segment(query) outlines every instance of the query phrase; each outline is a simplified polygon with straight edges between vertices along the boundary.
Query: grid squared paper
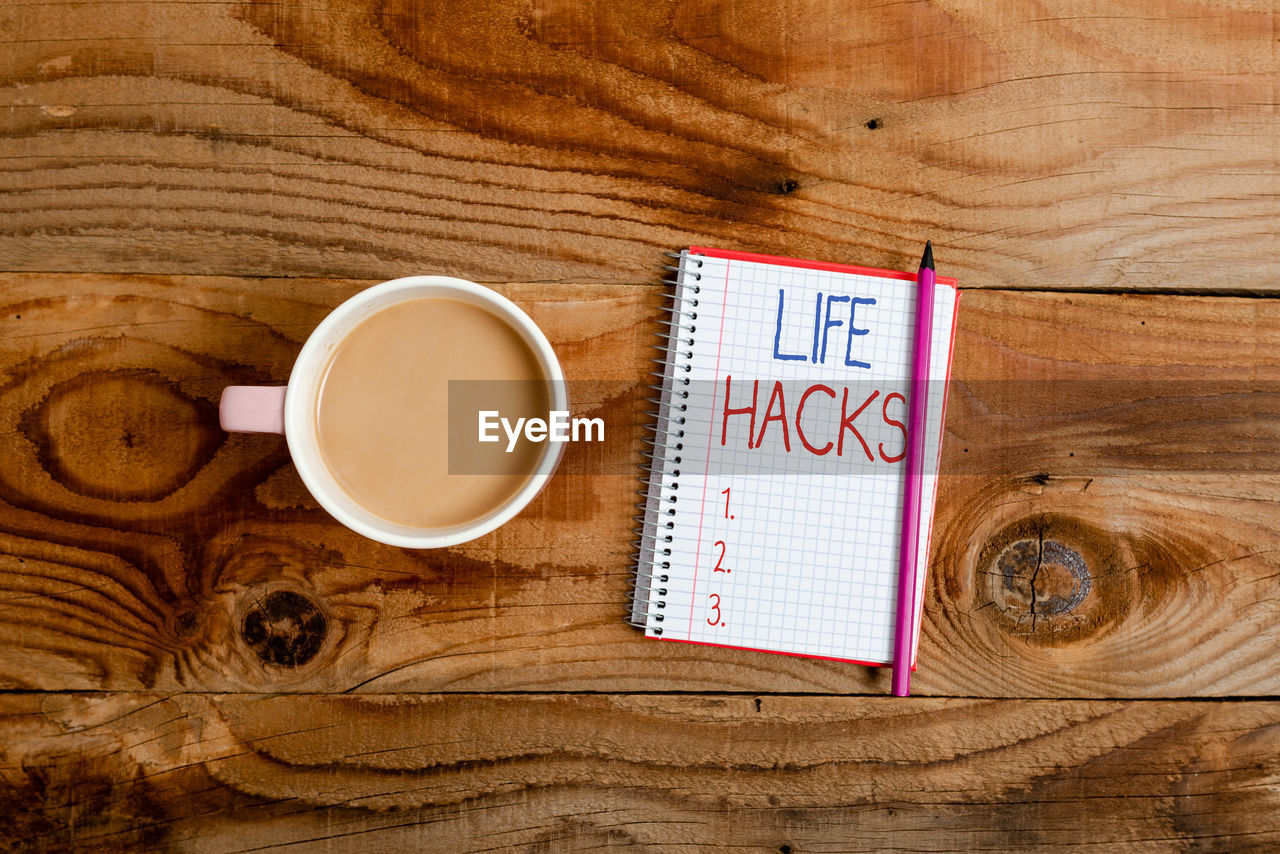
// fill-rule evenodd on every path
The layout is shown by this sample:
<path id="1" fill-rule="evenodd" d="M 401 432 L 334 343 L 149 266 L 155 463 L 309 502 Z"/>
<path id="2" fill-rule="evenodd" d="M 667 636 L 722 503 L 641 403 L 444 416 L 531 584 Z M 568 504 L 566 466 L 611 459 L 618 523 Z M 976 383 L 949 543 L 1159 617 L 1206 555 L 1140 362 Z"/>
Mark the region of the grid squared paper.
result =
<path id="1" fill-rule="evenodd" d="M 636 616 L 652 637 L 880 664 L 892 662 L 905 460 L 889 461 L 905 448 L 905 425 L 912 358 L 916 283 L 884 277 L 683 253 L 676 295 L 683 317 L 665 375 L 660 417 L 662 449 L 652 471 L 637 584 Z M 918 630 L 936 494 L 943 416 L 957 298 L 954 286 L 936 286 L 916 604 Z M 817 384 L 827 388 L 807 397 L 802 422 L 816 447 L 844 436 L 843 450 L 820 456 L 806 450 L 794 434 L 801 392 Z M 763 417 L 786 409 L 791 452 L 785 450 L 780 422 L 770 422 L 758 447 L 750 448 L 748 434 L 759 439 Z M 872 398 L 854 424 L 874 459 L 851 431 L 839 429 L 846 393 L 848 413 Z M 727 376 L 731 408 L 749 407 L 755 382 L 756 427 L 752 434 L 749 415 L 724 417 Z M 812 343 L 826 332 L 827 352 L 814 364 Z M 777 381 L 782 384 L 776 410 L 771 399 Z M 847 335 L 849 324 L 869 331 L 864 335 Z M 803 360 L 777 360 L 775 353 L 804 356 Z M 830 318 L 843 319 L 845 325 L 822 329 Z M 869 363 L 870 367 L 848 366 L 844 360 Z"/>

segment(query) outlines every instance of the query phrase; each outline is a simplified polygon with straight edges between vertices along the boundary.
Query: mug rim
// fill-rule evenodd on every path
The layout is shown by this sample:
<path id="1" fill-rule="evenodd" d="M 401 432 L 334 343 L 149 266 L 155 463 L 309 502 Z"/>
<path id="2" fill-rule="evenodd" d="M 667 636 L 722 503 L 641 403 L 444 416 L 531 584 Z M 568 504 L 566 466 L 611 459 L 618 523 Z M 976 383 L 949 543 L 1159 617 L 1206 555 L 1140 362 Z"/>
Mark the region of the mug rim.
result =
<path id="1" fill-rule="evenodd" d="M 286 388 L 284 406 L 284 432 L 293 462 L 305 486 L 318 503 L 340 523 L 363 536 L 388 545 L 423 549 L 447 547 L 464 543 L 496 530 L 528 506 L 554 474 L 564 451 L 564 443 L 546 441 L 538 466 L 521 488 L 495 509 L 472 522 L 443 528 L 423 529 L 387 520 L 363 507 L 344 490 L 324 464 L 319 447 L 315 405 L 320 390 L 311 390 L 308 378 L 317 378 L 317 387 L 336 346 L 364 317 L 334 341 L 327 341 L 355 314 L 393 293 L 424 287 L 463 294 L 487 307 L 522 334 L 535 353 L 552 389 L 552 410 L 568 410 L 568 397 L 562 369 L 549 340 L 533 320 L 512 300 L 483 285 L 450 276 L 416 275 L 397 278 L 369 287 L 338 305 L 311 331 L 295 361 Z M 357 516 L 333 496 L 333 490 L 365 512 L 365 517 Z M 399 302 L 422 297 L 410 296 L 386 302 L 379 310 Z"/>

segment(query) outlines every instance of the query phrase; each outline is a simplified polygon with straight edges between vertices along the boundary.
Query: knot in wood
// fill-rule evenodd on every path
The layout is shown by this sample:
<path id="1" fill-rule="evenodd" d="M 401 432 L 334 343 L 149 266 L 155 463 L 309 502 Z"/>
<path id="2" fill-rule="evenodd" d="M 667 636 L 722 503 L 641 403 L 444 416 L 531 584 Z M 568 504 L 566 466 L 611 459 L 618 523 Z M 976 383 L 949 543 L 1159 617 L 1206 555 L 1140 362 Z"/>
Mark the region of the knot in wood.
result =
<path id="1" fill-rule="evenodd" d="M 1088 562 L 1078 549 L 1055 538 L 1041 527 L 1023 532 L 1023 536 L 1017 537 L 1006 531 L 999 549 L 988 547 L 988 553 L 995 554 L 986 572 L 993 583 L 992 598 L 1006 618 L 1012 621 L 1010 628 L 1014 634 L 1048 637 L 1059 634 L 1079 620 L 1078 613 L 1093 588 L 1093 579 Z"/>
<path id="2" fill-rule="evenodd" d="M 1106 628 L 1123 622 L 1133 603 L 1132 578 L 1113 570 L 1117 561 L 1133 559 L 1127 539 L 1103 531 L 1081 520 L 1052 513 L 1018 519 L 991 538 L 983 549 L 976 567 L 980 600 L 992 606 L 982 611 L 996 621 L 1002 633 L 1045 645 L 1056 646 L 1085 640 Z"/>
<path id="3" fill-rule="evenodd" d="M 243 640 L 264 663 L 285 667 L 297 667 L 311 660 L 323 646 L 328 627 L 327 620 L 317 605 L 310 599 L 294 591 L 278 590 L 267 593 L 253 601 L 246 609 L 242 624 Z"/>
<path id="4" fill-rule="evenodd" d="M 1092 581 L 1087 564 L 1078 551 L 1055 540 L 1039 540 L 1019 540 L 1003 550 L 997 564 L 1003 586 L 1010 592 L 1020 593 L 1025 584 L 1032 619 L 1066 614 L 1078 607 L 1091 590 Z"/>
<path id="5" fill-rule="evenodd" d="M 199 633 L 202 622 L 202 615 L 196 607 L 186 607 L 170 615 L 168 625 L 170 632 L 177 638 L 181 640 L 188 640 L 194 637 Z"/>
<path id="6" fill-rule="evenodd" d="M 75 494 L 116 502 L 159 502 L 191 481 L 210 460 L 224 439 L 217 427 L 217 411 L 207 400 L 191 397 L 176 384 L 149 370 L 122 369 L 109 371 L 90 371 L 54 385 L 43 398 L 25 411 L 18 428 L 35 449 L 37 462 L 52 480 Z"/>

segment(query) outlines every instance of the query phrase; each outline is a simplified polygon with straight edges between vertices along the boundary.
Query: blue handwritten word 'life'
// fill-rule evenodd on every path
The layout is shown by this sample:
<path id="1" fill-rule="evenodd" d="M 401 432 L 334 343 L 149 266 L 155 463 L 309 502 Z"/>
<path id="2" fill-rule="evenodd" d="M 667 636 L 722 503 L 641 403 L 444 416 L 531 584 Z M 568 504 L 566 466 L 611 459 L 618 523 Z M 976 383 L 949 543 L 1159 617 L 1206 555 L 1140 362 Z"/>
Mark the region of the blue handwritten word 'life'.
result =
<path id="1" fill-rule="evenodd" d="M 812 346 L 810 354 L 781 353 L 781 339 L 784 326 L 785 290 L 780 288 L 779 293 L 773 352 L 773 358 L 784 361 L 810 361 L 816 364 L 825 364 L 831 329 L 846 326 L 847 340 L 843 362 L 845 366 L 870 369 L 870 363 L 852 358 L 852 349 L 855 337 L 869 335 L 870 329 L 859 327 L 854 323 L 858 305 L 872 306 L 876 304 L 876 299 L 832 294 L 824 296 L 821 292 L 817 292 L 813 312 L 813 325 Z"/>

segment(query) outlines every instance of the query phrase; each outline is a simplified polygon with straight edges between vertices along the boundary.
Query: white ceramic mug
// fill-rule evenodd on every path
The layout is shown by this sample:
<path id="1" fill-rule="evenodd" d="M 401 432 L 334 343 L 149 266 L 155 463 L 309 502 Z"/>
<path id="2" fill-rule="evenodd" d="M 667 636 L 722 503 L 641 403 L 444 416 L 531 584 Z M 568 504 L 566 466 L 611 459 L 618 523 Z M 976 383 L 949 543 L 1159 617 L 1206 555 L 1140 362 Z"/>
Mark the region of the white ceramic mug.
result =
<path id="1" fill-rule="evenodd" d="M 284 433 L 298 474 L 318 503 L 343 525 L 367 537 L 391 545 L 414 548 L 437 548 L 459 544 L 486 534 L 510 520 L 534 499 L 553 474 L 563 453 L 563 443 L 547 442 L 533 476 L 511 498 L 481 517 L 453 527 L 424 529 L 399 524 L 377 516 L 353 500 L 343 489 L 323 462 L 318 443 L 316 418 L 319 387 L 333 353 L 347 334 L 371 315 L 397 302 L 428 297 L 452 299 L 482 307 L 506 321 L 530 346 L 551 389 L 552 410 L 568 411 L 568 396 L 561 367 L 547 338 L 528 315 L 506 297 L 472 282 L 443 276 L 411 276 L 378 284 L 337 306 L 308 337 L 293 367 L 287 386 L 232 386 L 224 389 L 220 403 L 220 423 L 227 432 L 257 432 Z"/>

